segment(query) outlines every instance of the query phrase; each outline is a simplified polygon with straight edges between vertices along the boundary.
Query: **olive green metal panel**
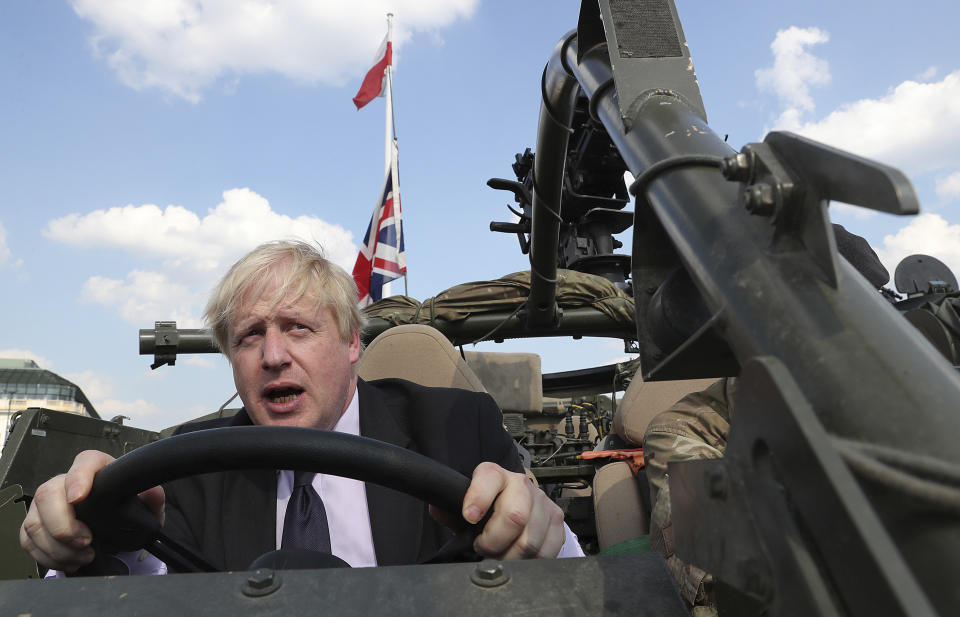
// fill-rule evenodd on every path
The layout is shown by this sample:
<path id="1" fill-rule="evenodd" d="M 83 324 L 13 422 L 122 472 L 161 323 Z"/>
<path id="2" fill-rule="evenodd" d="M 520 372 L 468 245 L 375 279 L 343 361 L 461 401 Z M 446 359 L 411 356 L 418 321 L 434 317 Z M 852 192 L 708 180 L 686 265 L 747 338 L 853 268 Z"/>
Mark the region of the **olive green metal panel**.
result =
<path id="1" fill-rule="evenodd" d="M 116 457 L 160 438 L 155 432 L 129 427 L 113 422 L 68 413 L 36 408 L 30 408 L 20 416 L 0 455 L 0 489 L 18 483 L 26 495 L 32 495 L 38 486 L 51 477 L 68 470 L 77 453 L 89 449 L 101 450 Z"/>
<path id="2" fill-rule="evenodd" d="M 27 511 L 26 504 L 19 500 L 23 497 L 22 488 L 18 485 L 11 485 L 0 491 L 0 580 L 32 578 L 38 578 L 39 574 L 36 563 L 19 547 L 19 530 Z"/>
<path id="3" fill-rule="evenodd" d="M 98 449 L 116 457 L 160 438 L 157 433 L 125 426 L 114 422 L 40 408 L 31 408 L 24 412 L 18 419 L 0 454 L 0 579 L 38 577 L 37 565 L 19 547 L 19 529 L 26 514 L 26 504 L 17 500 L 25 494 L 32 496 L 40 484 L 69 468 L 76 454 L 87 449 Z"/>

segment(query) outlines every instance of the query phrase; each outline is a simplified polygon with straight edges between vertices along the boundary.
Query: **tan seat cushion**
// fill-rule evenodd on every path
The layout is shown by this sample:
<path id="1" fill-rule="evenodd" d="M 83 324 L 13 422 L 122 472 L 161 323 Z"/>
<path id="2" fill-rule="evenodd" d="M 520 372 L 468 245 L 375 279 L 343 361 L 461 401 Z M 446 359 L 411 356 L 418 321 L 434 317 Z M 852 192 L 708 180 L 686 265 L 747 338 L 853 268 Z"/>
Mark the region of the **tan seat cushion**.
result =
<path id="1" fill-rule="evenodd" d="M 653 382 L 644 382 L 637 376 L 630 384 L 617 408 L 613 421 L 613 432 L 631 444 L 641 445 L 647 426 L 656 415 L 664 411 L 685 396 L 705 389 L 717 380 L 716 378 Z"/>
<path id="2" fill-rule="evenodd" d="M 436 387 L 452 387 L 481 392 L 486 391 L 482 383 L 453 346 L 437 329 L 423 325 L 401 325 L 382 332 L 365 349 L 358 363 L 358 374 L 364 381 L 391 377 L 405 379 L 425 386 Z"/>
<path id="3" fill-rule="evenodd" d="M 645 513 L 638 483 L 628 464 L 622 460 L 605 465 L 596 471 L 593 482 L 593 494 L 596 524 L 599 546 L 601 550 L 613 545 L 649 533 L 649 519 Z"/>

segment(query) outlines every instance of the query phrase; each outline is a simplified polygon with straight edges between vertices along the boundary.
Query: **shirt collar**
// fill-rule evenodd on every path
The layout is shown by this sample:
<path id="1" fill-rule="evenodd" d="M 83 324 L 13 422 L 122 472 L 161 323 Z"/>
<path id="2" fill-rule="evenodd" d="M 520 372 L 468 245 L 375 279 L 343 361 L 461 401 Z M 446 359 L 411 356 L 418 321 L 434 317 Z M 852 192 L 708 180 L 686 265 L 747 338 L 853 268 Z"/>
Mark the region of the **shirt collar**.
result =
<path id="1" fill-rule="evenodd" d="M 359 436 L 360 432 L 359 403 L 359 397 L 357 388 L 355 387 L 351 400 L 348 406 L 333 429 L 336 432 Z"/>

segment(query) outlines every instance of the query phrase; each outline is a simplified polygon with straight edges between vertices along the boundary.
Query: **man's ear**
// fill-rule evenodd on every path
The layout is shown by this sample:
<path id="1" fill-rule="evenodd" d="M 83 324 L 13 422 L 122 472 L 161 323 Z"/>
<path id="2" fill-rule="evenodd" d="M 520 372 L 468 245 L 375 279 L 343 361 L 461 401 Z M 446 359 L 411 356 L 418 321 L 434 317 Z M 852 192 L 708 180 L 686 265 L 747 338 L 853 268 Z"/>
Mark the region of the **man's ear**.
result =
<path id="1" fill-rule="evenodd" d="M 352 333 L 351 340 L 349 344 L 350 360 L 353 365 L 359 360 L 361 349 L 359 330 Z"/>

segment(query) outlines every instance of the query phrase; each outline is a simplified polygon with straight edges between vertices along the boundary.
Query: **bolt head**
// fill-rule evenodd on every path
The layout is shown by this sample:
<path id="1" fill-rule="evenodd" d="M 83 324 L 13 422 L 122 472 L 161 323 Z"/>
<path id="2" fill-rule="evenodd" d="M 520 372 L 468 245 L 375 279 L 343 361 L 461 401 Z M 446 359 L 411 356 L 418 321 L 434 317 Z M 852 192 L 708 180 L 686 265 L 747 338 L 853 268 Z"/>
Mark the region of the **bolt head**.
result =
<path id="1" fill-rule="evenodd" d="M 501 563 L 491 560 L 482 560 L 475 568 L 471 575 L 471 579 L 473 583 L 481 587 L 494 587 L 499 586 L 507 582 L 510 577 Z"/>
<path id="2" fill-rule="evenodd" d="M 254 589 L 265 589 L 274 583 L 274 572 L 271 570 L 263 569 L 259 569 L 255 571 L 248 577 L 247 582 L 250 587 Z"/>
<path id="3" fill-rule="evenodd" d="M 773 186 L 765 183 L 759 183 L 747 187 L 744 191 L 743 196 L 744 205 L 749 212 L 753 214 L 762 216 L 769 215 L 773 213 L 776 202 Z"/>
<path id="4" fill-rule="evenodd" d="M 486 560 L 477 565 L 476 571 L 479 578 L 486 580 L 492 580 L 502 575 L 503 571 L 502 565 L 496 562 Z"/>
<path id="5" fill-rule="evenodd" d="M 734 181 L 748 181 L 752 172 L 751 157 L 747 154 L 742 152 L 724 158 L 721 164 L 721 171 L 726 179 Z"/>
<path id="6" fill-rule="evenodd" d="M 282 586 L 282 577 L 272 570 L 264 568 L 256 570 L 249 574 L 245 582 L 241 587 L 241 593 L 248 597 L 261 597 L 269 595 L 277 591 Z"/>

